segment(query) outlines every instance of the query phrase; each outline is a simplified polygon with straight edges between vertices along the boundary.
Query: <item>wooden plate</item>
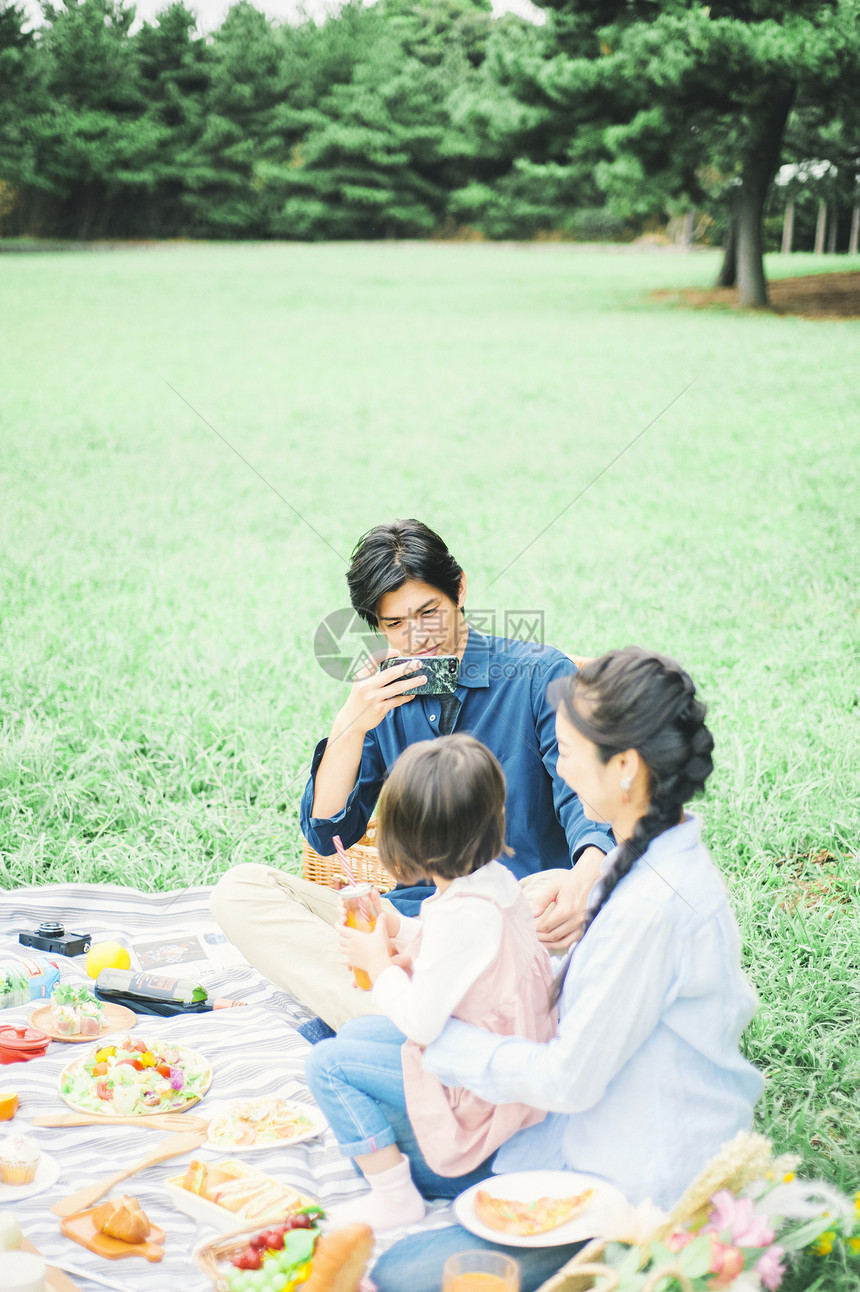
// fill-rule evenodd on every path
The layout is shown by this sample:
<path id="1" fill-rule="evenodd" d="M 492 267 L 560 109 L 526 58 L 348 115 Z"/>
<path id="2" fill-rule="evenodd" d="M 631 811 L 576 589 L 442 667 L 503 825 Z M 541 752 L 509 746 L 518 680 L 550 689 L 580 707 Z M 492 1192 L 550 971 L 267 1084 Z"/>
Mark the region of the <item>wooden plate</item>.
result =
<path id="1" fill-rule="evenodd" d="M 213 1075 L 211 1063 L 197 1052 L 181 1045 L 176 1045 L 171 1047 L 180 1052 L 180 1059 L 185 1054 L 191 1056 L 205 1067 L 204 1076 L 198 1092 L 167 1107 L 155 1107 L 145 1112 L 127 1114 L 113 1113 L 116 1117 L 138 1116 L 144 1119 L 148 1116 L 169 1113 L 182 1112 L 198 1103 L 211 1085 Z M 67 1076 L 76 1069 L 82 1068 L 88 1057 L 84 1054 L 71 1061 L 60 1073 L 58 1087 L 60 1098 L 70 1107 L 76 1111 L 90 1115 L 96 1115 L 108 1120 L 113 1117 L 109 1107 L 97 1113 L 89 1106 L 76 1102 L 72 1096 L 63 1092 L 63 1083 Z M 99 1042 L 93 1042 L 97 1047 Z"/>
<path id="2" fill-rule="evenodd" d="M 97 1231 L 91 1218 L 96 1208 L 90 1208 L 60 1220 L 60 1229 L 62 1233 L 95 1254 L 110 1260 L 114 1260 L 132 1256 L 140 1256 L 151 1262 L 161 1261 L 163 1255 L 164 1231 L 151 1224 L 150 1238 L 143 1243 L 128 1243 Z"/>
<path id="3" fill-rule="evenodd" d="M 36 1009 L 29 1019 L 30 1025 L 43 1031 L 54 1040 L 72 1043 L 95 1043 L 102 1037 L 116 1031 L 130 1031 L 135 1025 L 139 1017 L 129 1008 L 113 1003 L 104 1003 L 102 1024 L 99 1037 L 90 1036 L 61 1034 L 53 1029 L 50 1024 L 51 1008 L 49 1004 Z"/>

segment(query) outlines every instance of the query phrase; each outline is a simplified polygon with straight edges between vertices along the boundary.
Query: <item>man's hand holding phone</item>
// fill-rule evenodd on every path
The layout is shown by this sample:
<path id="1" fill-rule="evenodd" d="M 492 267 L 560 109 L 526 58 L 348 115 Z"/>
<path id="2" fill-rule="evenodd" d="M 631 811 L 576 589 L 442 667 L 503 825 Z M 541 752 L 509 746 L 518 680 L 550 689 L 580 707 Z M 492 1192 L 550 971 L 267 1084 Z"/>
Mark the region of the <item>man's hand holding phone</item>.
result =
<path id="1" fill-rule="evenodd" d="M 379 667 L 383 659 L 398 659 L 397 652 L 389 651 L 377 655 L 357 674 L 352 686 L 349 697 L 341 712 L 337 725 L 348 725 L 361 731 L 363 735 L 377 726 L 389 711 L 409 702 L 414 696 L 405 693 L 425 684 L 427 680 L 426 674 L 415 674 L 415 660 L 405 660 L 401 663 L 394 663 L 383 670 Z"/>

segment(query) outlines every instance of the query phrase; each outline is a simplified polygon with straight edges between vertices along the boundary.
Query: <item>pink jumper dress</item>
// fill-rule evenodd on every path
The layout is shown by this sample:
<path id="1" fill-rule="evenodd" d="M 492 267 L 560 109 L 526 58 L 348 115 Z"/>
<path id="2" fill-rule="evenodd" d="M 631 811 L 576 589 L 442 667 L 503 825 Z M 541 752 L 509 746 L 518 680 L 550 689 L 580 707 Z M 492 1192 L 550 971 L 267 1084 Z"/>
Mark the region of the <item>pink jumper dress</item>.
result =
<path id="1" fill-rule="evenodd" d="M 517 1131 L 542 1121 L 547 1113 L 522 1103 L 493 1104 L 463 1088 L 448 1088 L 424 1068 L 422 1047 L 408 1039 L 401 1050 L 407 1111 L 424 1157 L 433 1171 L 444 1176 L 464 1175 L 482 1162 Z M 537 940 L 532 913 L 524 896 L 506 908 L 481 893 L 481 898 L 499 908 L 503 919 L 501 943 L 497 955 L 464 996 L 451 1016 L 499 1035 L 513 1035 L 542 1043 L 556 1035 L 557 1013 L 548 1003 L 554 977 L 548 953 Z M 414 958 L 419 952 L 421 930 L 409 945 Z"/>

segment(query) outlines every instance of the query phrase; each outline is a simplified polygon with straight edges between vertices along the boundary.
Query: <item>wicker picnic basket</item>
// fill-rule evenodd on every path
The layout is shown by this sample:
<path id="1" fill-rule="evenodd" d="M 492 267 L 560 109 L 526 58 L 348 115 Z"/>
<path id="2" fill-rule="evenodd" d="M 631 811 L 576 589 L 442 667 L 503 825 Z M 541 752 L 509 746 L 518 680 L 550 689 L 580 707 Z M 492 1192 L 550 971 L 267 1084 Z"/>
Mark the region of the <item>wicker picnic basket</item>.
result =
<path id="1" fill-rule="evenodd" d="M 393 888 L 392 878 L 381 864 L 375 841 L 377 824 L 375 818 L 371 818 L 363 838 L 346 850 L 357 881 L 371 883 L 383 893 Z M 344 882 L 343 869 L 337 854 L 328 857 L 320 855 L 304 839 L 303 844 L 303 877 L 307 880 L 338 889 Z"/>
<path id="2" fill-rule="evenodd" d="M 260 1232 L 264 1227 L 258 1225 L 253 1228 L 247 1228 L 209 1241 L 196 1249 L 193 1254 L 194 1261 L 206 1277 L 210 1280 L 213 1292 L 228 1292 L 229 1285 L 221 1270 L 233 1258 L 245 1250 L 251 1238 Z M 358 1292 L 373 1285 L 357 1274 L 355 1280 Z"/>
<path id="3" fill-rule="evenodd" d="M 245 1250 L 251 1237 L 261 1232 L 261 1225 L 253 1227 L 208 1241 L 193 1252 L 193 1258 L 198 1267 L 210 1281 L 215 1292 L 224 1292 L 229 1286 L 220 1272 L 220 1267 Z"/>

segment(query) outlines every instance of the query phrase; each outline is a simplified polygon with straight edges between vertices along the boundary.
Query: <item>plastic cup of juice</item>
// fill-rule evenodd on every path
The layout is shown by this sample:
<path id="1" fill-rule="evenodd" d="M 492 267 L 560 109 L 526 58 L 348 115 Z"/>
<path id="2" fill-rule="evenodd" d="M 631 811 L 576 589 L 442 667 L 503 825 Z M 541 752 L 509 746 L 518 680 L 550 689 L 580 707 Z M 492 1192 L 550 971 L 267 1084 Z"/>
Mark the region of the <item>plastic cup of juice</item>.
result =
<path id="1" fill-rule="evenodd" d="M 517 1261 L 500 1253 L 481 1250 L 473 1250 L 450 1256 L 445 1263 L 443 1273 L 443 1292 L 520 1292 L 520 1269 Z"/>
<path id="2" fill-rule="evenodd" d="M 376 914 L 370 903 L 370 894 L 373 887 L 369 884 L 362 884 L 341 889 L 338 895 L 345 904 L 347 913 L 346 926 L 362 932 L 373 932 L 376 922 Z M 370 990 L 373 984 L 365 970 L 353 968 L 354 984 L 362 990 Z"/>

